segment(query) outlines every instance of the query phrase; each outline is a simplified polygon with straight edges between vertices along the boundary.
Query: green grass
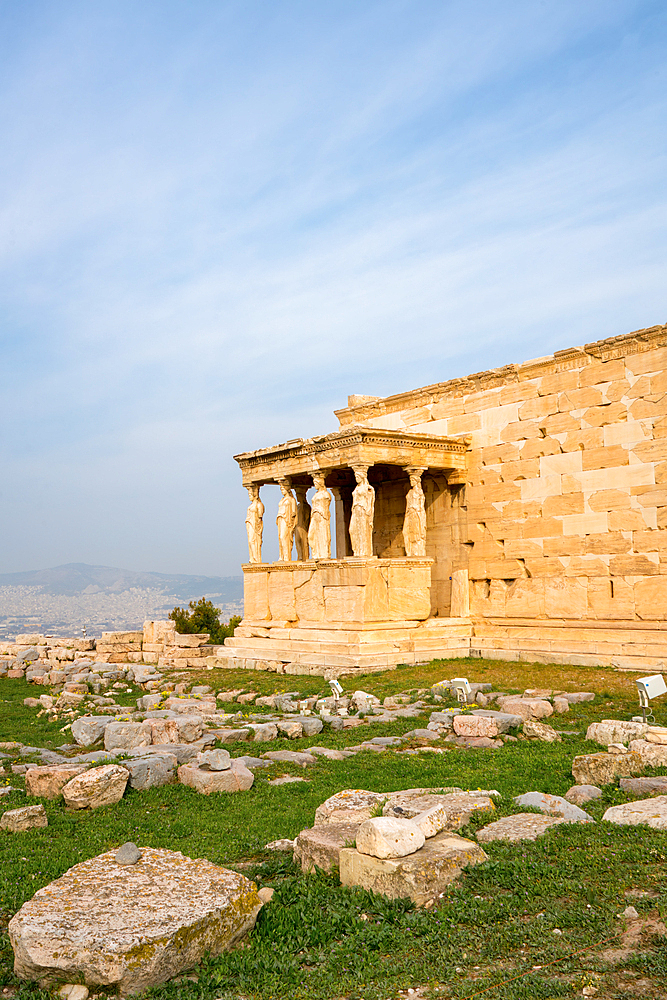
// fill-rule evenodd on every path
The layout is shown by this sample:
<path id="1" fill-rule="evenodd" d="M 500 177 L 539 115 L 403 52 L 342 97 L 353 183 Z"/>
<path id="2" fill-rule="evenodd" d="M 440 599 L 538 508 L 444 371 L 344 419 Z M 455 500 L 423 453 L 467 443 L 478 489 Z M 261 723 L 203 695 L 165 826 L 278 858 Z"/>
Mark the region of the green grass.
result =
<path id="1" fill-rule="evenodd" d="M 616 916 L 630 901 L 643 914 L 667 917 L 667 834 L 645 828 L 622 828 L 604 824 L 556 827 L 535 843 L 487 845 L 489 861 L 466 872 L 437 909 L 416 910 L 406 901 L 391 901 L 340 886 L 335 876 L 302 876 L 287 858 L 262 851 L 266 841 L 293 836 L 312 822 L 315 809 L 327 796 L 348 786 L 384 791 L 420 786 L 456 785 L 500 790 L 499 816 L 516 811 L 511 796 L 533 789 L 562 795 L 571 785 L 572 756 L 601 749 L 583 739 L 589 722 L 612 715 L 624 719 L 637 712 L 634 677 L 612 671 L 480 661 L 450 661 L 363 677 L 356 685 L 382 697 L 461 673 L 508 691 L 540 686 L 597 691 L 599 698 L 549 720 L 557 727 L 579 732 L 554 745 L 522 740 L 498 750 L 449 749 L 447 753 L 406 756 L 366 752 L 341 762 L 319 761 L 307 769 L 280 764 L 257 774 L 250 793 L 204 797 L 178 784 L 141 793 L 129 791 L 118 805 L 93 812 L 68 812 L 61 801 L 44 802 L 50 827 L 20 835 L 0 832 L 0 907 L 3 927 L 24 901 L 74 864 L 130 840 L 142 846 L 166 847 L 232 867 L 241 863 L 240 871 L 277 890 L 273 901 L 263 909 L 248 946 L 202 964 L 191 978 L 150 991 L 159 1000 L 314 999 L 384 1000 L 409 987 L 424 986 L 432 997 L 466 998 L 492 986 L 483 996 L 494 1000 L 580 995 L 583 986 L 594 981 L 600 998 L 659 997 L 667 974 L 666 942 L 641 941 L 636 952 L 614 968 L 603 960 L 600 943 L 616 935 L 623 925 Z M 25 682 L 2 680 L 0 739 L 52 747 L 69 740 L 55 725 L 21 704 L 24 697 L 42 692 Z M 240 743 L 230 748 L 234 755 L 281 748 L 299 749 L 315 743 L 343 748 L 373 736 L 406 731 L 426 722 L 403 720 L 392 725 L 375 725 L 265 746 Z M 267 693 L 275 689 L 317 694 L 323 688 L 321 679 L 221 671 L 198 678 L 216 688 L 243 687 Z M 32 985 L 18 985 L 11 970 L 11 951 L 6 934 L 0 941 L 0 983 L 22 998 L 47 996 Z M 589 810 L 598 821 L 607 806 L 629 799 L 614 785 Z M 271 787 L 267 778 L 285 772 L 304 776 L 307 782 Z M 26 795 L 17 791 L 2 801 L 2 810 L 24 804 Z M 629 890 L 649 892 L 647 897 L 625 898 Z M 22 780 L 13 775 L 0 780 L 22 787 Z M 461 833 L 472 836 L 479 819 Z"/>

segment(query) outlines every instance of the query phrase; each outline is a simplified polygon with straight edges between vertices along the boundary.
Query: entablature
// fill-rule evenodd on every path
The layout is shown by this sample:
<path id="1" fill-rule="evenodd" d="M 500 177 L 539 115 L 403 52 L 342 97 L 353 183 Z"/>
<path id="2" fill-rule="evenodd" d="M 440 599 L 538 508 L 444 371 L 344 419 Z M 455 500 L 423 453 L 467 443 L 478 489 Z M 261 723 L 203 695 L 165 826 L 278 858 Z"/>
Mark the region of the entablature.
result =
<path id="1" fill-rule="evenodd" d="M 346 472 L 356 466 L 392 466 L 436 469 L 460 475 L 466 469 L 466 454 L 469 448 L 469 438 L 458 438 L 357 426 L 353 426 L 327 435 L 305 439 L 293 439 L 283 444 L 234 456 L 242 471 L 244 485 L 274 483 L 288 478 L 294 486 L 300 482 L 309 483 L 313 472 L 327 472 L 327 485 L 336 485 L 337 477 L 346 482 Z"/>

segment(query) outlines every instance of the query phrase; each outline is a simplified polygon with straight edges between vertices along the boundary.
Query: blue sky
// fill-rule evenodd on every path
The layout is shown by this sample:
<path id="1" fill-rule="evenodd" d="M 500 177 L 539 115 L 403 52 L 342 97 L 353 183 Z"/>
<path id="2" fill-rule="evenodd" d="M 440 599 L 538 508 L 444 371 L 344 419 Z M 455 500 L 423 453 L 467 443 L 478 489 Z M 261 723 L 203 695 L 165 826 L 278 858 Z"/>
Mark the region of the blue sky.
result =
<path id="1" fill-rule="evenodd" d="M 236 574 L 246 555 L 244 513 L 247 502 L 233 453 L 337 428 L 332 410 L 345 404 L 348 392 L 384 395 L 667 321 L 667 169 L 667 8 L 663 2 L 608 0 L 300 2 L 0 0 L 0 309 L 2 398 L 1 573 L 78 561 L 165 572 Z M 272 505 L 267 503 L 267 556 L 272 552 Z"/>

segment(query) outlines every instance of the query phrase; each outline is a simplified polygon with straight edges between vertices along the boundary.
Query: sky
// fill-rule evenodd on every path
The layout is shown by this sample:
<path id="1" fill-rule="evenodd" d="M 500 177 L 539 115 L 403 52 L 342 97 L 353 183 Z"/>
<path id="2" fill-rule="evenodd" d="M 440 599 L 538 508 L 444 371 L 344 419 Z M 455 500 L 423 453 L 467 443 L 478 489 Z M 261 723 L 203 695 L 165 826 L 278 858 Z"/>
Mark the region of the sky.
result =
<path id="1" fill-rule="evenodd" d="M 80 562 L 167 573 L 236 575 L 247 556 L 244 521 L 248 499 L 233 454 L 337 429 L 334 414 L 352 392 L 382 396 L 667 322 L 667 7 L 662 0 L 303 0 L 82 0 L 0 0 L 0 573 Z M 277 488 L 266 488 L 265 559 L 274 556 Z"/>

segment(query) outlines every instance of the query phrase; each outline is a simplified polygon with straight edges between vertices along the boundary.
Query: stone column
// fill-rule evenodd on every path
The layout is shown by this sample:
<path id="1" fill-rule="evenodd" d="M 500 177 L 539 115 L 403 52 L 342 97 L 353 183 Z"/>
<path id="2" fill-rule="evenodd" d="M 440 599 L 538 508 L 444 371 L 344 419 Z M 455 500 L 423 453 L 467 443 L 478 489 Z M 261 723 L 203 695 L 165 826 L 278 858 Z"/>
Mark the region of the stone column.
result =
<path id="1" fill-rule="evenodd" d="M 248 537 L 249 555 L 249 563 L 262 563 L 261 553 L 263 530 L 263 517 L 265 508 L 259 496 L 259 486 L 255 484 L 246 485 L 251 501 L 247 511 L 245 522 Z"/>
<path id="2" fill-rule="evenodd" d="M 297 503 L 297 516 L 295 532 L 295 541 L 297 556 L 297 560 L 302 561 L 308 560 L 309 554 L 308 532 L 311 519 L 311 507 L 306 498 L 308 486 L 295 486 L 294 491 L 296 495 Z"/>
<path id="3" fill-rule="evenodd" d="M 467 618 L 470 614 L 469 581 L 468 569 L 460 569 L 452 571 L 452 578 L 450 615 L 452 618 L 459 617 Z"/>
<path id="4" fill-rule="evenodd" d="M 330 510 L 331 496 L 325 485 L 325 472 L 313 472 L 313 481 L 317 491 L 312 498 L 312 514 L 308 536 L 313 559 L 331 559 L 331 535 Z"/>
<path id="5" fill-rule="evenodd" d="M 353 499 L 350 523 L 350 538 L 354 557 L 373 557 L 373 533 L 375 493 L 367 478 L 368 466 L 364 465 L 352 466 L 357 484 L 353 492 Z"/>
<path id="6" fill-rule="evenodd" d="M 297 520 L 297 502 L 292 493 L 288 479 L 284 478 L 278 481 L 282 496 L 278 509 L 276 523 L 278 528 L 279 544 L 279 561 L 292 561 L 292 550 Z"/>
<path id="7" fill-rule="evenodd" d="M 406 467 L 410 480 L 410 488 L 406 497 L 406 509 L 403 530 L 405 553 L 407 557 L 424 557 L 426 553 L 426 523 L 425 500 L 421 482 L 421 477 L 426 468 L 418 467 Z"/>
<path id="8" fill-rule="evenodd" d="M 352 554 L 349 533 L 349 528 L 352 505 L 352 487 L 343 486 L 341 487 L 331 487 L 335 502 L 336 559 L 342 559 Z"/>

